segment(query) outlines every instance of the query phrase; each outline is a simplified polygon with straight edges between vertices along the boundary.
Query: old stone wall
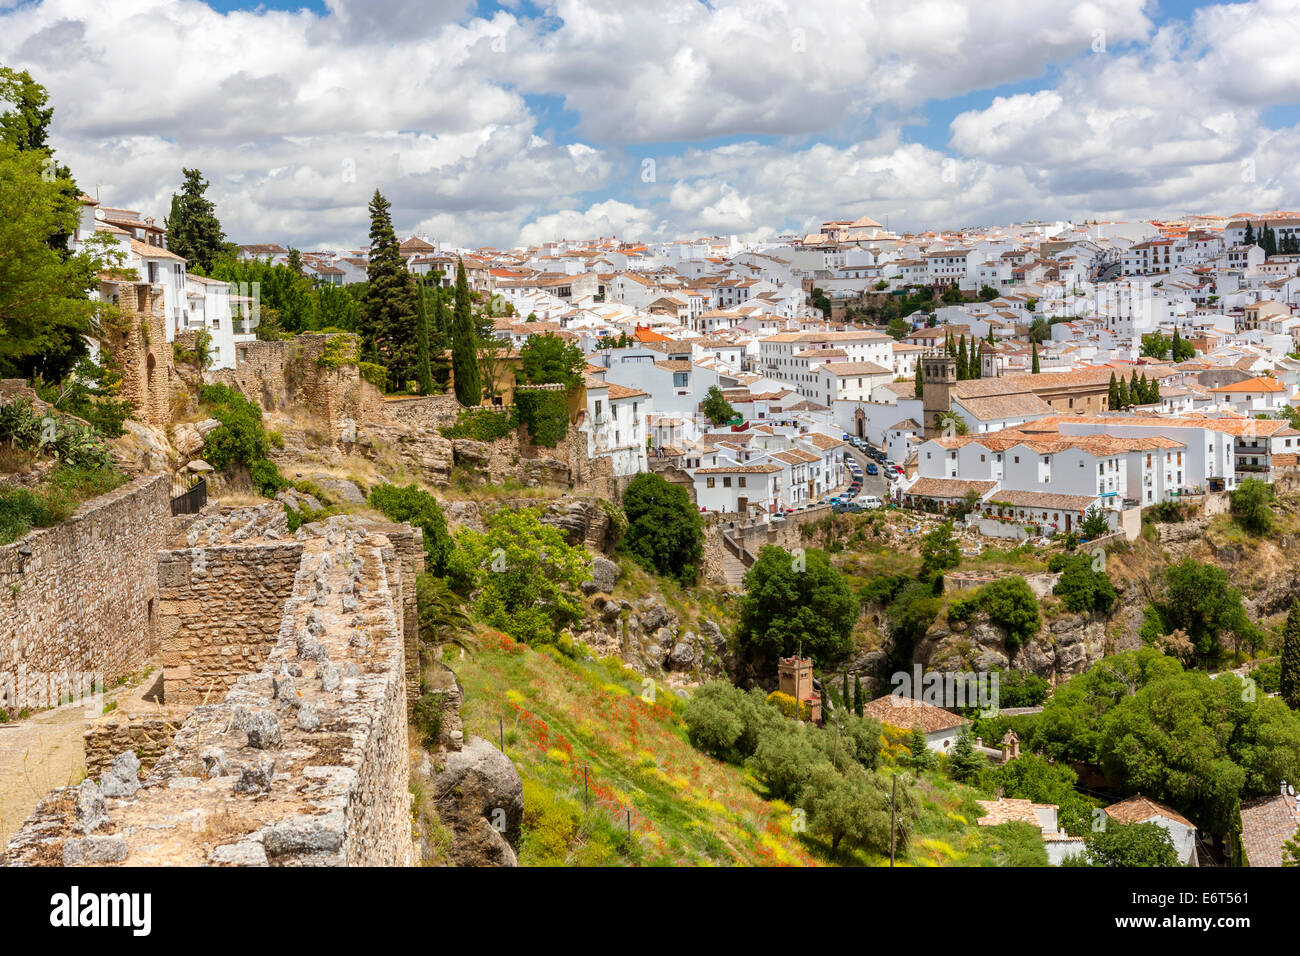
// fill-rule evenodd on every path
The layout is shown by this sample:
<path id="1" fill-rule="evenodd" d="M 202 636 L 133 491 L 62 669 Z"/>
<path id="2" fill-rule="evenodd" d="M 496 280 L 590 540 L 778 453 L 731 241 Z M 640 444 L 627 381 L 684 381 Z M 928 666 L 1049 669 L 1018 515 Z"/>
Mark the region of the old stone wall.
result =
<path id="1" fill-rule="evenodd" d="M 243 675 L 259 670 L 278 637 L 280 620 L 302 558 L 303 544 L 294 541 L 190 548 L 160 552 L 157 557 L 159 592 L 159 630 L 164 672 L 164 700 L 170 704 L 195 704 L 219 699 Z"/>
<path id="2" fill-rule="evenodd" d="M 141 669 L 157 647 L 157 599 L 156 552 L 165 545 L 170 517 L 168 476 L 144 476 L 82 505 L 68 520 L 55 527 L 35 530 L 12 544 L 0 548 L 0 571 L 13 572 L 0 579 L 0 675 L 16 681 L 19 675 L 97 673 L 107 684 Z"/>
<path id="3" fill-rule="evenodd" d="M 287 340 L 245 342 L 236 344 L 236 368 L 220 370 L 212 374 L 213 380 L 231 385 L 269 411 L 285 411 L 296 406 L 306 408 L 322 419 L 331 437 L 339 441 L 346 420 L 359 421 L 382 416 L 384 400 L 380 391 L 361 377 L 357 364 L 347 364 L 332 368 L 320 363 L 332 334 L 304 333 Z"/>
<path id="4" fill-rule="evenodd" d="M 83 735 L 86 771 L 88 777 L 96 778 L 108 771 L 114 758 L 125 751 L 133 751 L 140 761 L 142 773 L 149 773 L 169 747 L 181 723 L 177 716 L 157 715 L 137 715 L 112 713 L 90 723 Z"/>
<path id="5" fill-rule="evenodd" d="M 829 504 L 791 513 L 783 521 L 761 522 L 742 522 L 737 515 L 722 515 L 706 523 L 702 570 L 704 579 L 716 583 L 726 583 L 727 551 L 722 538 L 723 529 L 735 541 L 756 557 L 764 546 L 773 545 L 790 550 L 805 546 L 801 528 L 832 514 Z"/>
<path id="6" fill-rule="evenodd" d="M 291 596 L 285 604 L 277 640 L 260 671 L 242 676 L 221 701 L 195 707 L 142 786 L 131 755 L 118 756 L 113 769 L 98 781 L 52 791 L 7 845 L 7 865 L 113 864 L 136 865 L 411 865 L 413 861 L 402 598 L 394 588 L 403 573 L 399 544 L 357 518 L 338 517 L 300 529 L 303 552 Z"/>
<path id="7" fill-rule="evenodd" d="M 163 295 L 147 284 L 123 281 L 101 283 L 100 298 L 116 305 L 120 312 L 104 330 L 103 343 L 107 360 L 122 372 L 122 380 L 119 398 L 130 401 L 134 407 L 133 418 L 152 426 L 164 427 L 170 422 L 172 385 L 176 380 L 173 346 L 167 339 Z"/>

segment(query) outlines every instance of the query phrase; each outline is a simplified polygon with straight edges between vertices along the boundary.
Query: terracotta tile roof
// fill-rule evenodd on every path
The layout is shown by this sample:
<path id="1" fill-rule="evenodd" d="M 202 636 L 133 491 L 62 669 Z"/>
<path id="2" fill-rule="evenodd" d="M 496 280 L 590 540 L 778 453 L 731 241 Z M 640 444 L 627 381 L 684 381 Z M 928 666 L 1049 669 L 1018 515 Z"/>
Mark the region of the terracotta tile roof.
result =
<path id="1" fill-rule="evenodd" d="M 1241 842 L 1250 867 L 1279 867 L 1283 865 L 1282 846 L 1293 837 L 1300 828 L 1300 805 L 1297 797 L 1279 794 L 1244 802 L 1241 806 Z"/>
<path id="2" fill-rule="evenodd" d="M 920 477 L 903 494 L 912 496 L 940 498 L 945 499 L 961 499 L 973 488 L 982 497 L 997 485 L 997 481 L 971 481 L 956 479 Z"/>
<path id="3" fill-rule="evenodd" d="M 736 465 L 699 468 L 695 470 L 695 474 L 718 474 L 757 473 L 768 474 L 782 471 L 781 466 L 773 464 L 749 464 L 747 465 Z"/>
<path id="4" fill-rule="evenodd" d="M 863 706 L 864 714 L 885 724 L 902 729 L 918 728 L 924 733 L 932 733 L 957 727 L 970 723 L 968 719 L 923 701 L 898 695 L 886 695 L 871 701 Z"/>
<path id="5" fill-rule="evenodd" d="M 1040 826 L 1036 810 L 1041 808 L 1056 810 L 1058 805 L 1048 804 L 1039 804 L 1027 799 L 1001 798 L 993 801 L 980 800 L 976 801 L 986 813 L 977 820 L 979 826 L 994 826 L 1010 822 L 1022 822 Z"/>
<path id="6" fill-rule="evenodd" d="M 1196 830 L 1195 824 L 1171 808 L 1138 794 L 1105 808 L 1107 815 L 1123 824 L 1139 823 L 1149 820 L 1155 816 L 1160 816 Z"/>
<path id="7" fill-rule="evenodd" d="M 616 400 L 648 395 L 645 391 L 638 389 L 625 386 L 615 383 L 609 383 L 609 396 L 610 400 Z"/>
<path id="8" fill-rule="evenodd" d="M 1285 387 L 1275 379 L 1266 377 L 1256 377 L 1239 382 L 1210 389 L 1213 393 L 1278 392 L 1284 391 Z"/>
<path id="9" fill-rule="evenodd" d="M 1018 508 L 1045 509 L 1082 513 L 1096 502 L 1096 497 L 1008 489 L 996 492 L 990 499 L 990 503 L 1004 503 Z"/>

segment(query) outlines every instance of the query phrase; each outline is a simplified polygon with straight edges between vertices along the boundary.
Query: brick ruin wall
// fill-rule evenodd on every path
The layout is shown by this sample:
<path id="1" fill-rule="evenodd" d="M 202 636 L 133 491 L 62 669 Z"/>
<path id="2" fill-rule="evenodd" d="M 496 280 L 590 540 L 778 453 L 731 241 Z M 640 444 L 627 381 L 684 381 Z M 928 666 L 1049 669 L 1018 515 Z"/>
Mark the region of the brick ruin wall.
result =
<path id="1" fill-rule="evenodd" d="M 91 721 L 83 735 L 83 744 L 87 777 L 96 778 L 108 771 L 114 758 L 125 751 L 133 751 L 140 761 L 142 773 L 149 773 L 169 747 L 182 722 L 180 717 L 168 715 L 111 713 L 103 717 Z"/>
<path id="2" fill-rule="evenodd" d="M 360 421 L 383 416 L 385 402 L 379 390 L 362 378 L 356 364 L 330 368 L 318 364 L 331 334 L 305 333 L 288 340 L 236 343 L 237 368 L 220 370 L 210 374 L 211 380 L 233 386 L 268 411 L 285 411 L 294 406 L 306 407 L 322 418 L 331 437 L 338 441 L 345 418 Z"/>
<path id="3" fill-rule="evenodd" d="M 158 623 L 164 673 L 164 700 L 169 704 L 195 704 L 219 699 L 243 675 L 259 669 L 278 638 L 280 620 L 302 558 L 303 545 L 295 541 L 193 548 L 160 552 L 157 557 L 159 598 Z"/>
<path id="4" fill-rule="evenodd" d="M 292 594 L 285 603 L 277 640 L 259 671 L 241 676 L 221 701 L 195 707 L 138 791 L 133 783 L 103 791 L 92 781 L 50 793 L 9 843 L 3 861 L 9 865 L 65 865 L 72 863 L 143 865 L 410 865 L 414 862 L 409 793 L 407 622 L 417 536 L 405 530 L 339 517 L 307 526 Z"/>
<path id="5" fill-rule="evenodd" d="M 102 344 L 111 355 L 111 363 L 122 372 L 120 398 L 133 403 L 132 418 L 154 426 L 165 427 L 171 420 L 171 391 L 176 378 L 173 345 L 168 341 L 162 294 L 146 284 L 124 283 L 103 283 L 99 294 L 103 300 L 117 303 L 121 313 L 106 327 Z"/>
<path id="6" fill-rule="evenodd" d="M 141 669 L 157 648 L 156 619 L 158 595 L 155 552 L 165 546 L 170 515 L 168 478 L 147 475 L 82 505 L 69 519 L 56 527 L 34 530 L 14 543 L 0 548 L 0 570 L 13 573 L 0 578 L 0 674 L 16 684 L 21 677 L 30 683 L 36 675 L 99 674 L 106 685 Z"/>

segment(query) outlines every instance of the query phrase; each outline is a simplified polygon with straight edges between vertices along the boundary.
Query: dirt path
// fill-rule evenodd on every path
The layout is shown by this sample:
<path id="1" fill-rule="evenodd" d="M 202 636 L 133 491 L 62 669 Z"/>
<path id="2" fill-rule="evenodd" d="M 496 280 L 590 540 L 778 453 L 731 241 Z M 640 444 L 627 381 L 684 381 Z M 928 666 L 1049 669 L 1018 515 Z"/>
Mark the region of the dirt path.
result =
<path id="1" fill-rule="evenodd" d="M 85 776 L 83 733 L 87 726 L 87 713 L 84 704 L 76 703 L 38 713 L 25 719 L 0 725 L 0 853 L 13 834 L 50 790 L 79 783 Z M 144 694 L 152 691 L 160 675 L 156 673 L 141 683 L 105 689 L 104 703 L 117 699 L 124 703 L 130 700 L 131 710 L 144 709 L 145 705 L 133 703 Z"/>

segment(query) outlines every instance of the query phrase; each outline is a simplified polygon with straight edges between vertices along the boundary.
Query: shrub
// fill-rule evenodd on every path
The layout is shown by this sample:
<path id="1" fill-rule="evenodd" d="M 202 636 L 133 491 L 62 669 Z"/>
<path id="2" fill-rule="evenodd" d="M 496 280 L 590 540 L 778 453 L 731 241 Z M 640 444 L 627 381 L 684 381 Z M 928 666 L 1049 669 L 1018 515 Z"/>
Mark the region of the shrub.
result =
<path id="1" fill-rule="evenodd" d="M 1041 621 L 1037 599 L 1022 576 L 1008 576 L 994 581 L 980 589 L 981 593 L 980 601 L 982 609 L 988 614 L 990 621 L 1006 631 L 1008 648 L 1017 648 L 1038 631 Z"/>
<path id="2" fill-rule="evenodd" d="M 697 688 L 683 710 L 683 718 L 689 740 L 696 748 L 717 758 L 737 763 L 752 755 L 757 747 L 759 734 L 764 728 L 780 722 L 780 712 L 767 704 L 760 690 L 744 692 L 726 681 L 710 681 Z"/>
<path id="3" fill-rule="evenodd" d="M 370 492 L 369 503 L 393 522 L 409 522 L 423 532 L 423 545 L 427 555 L 427 570 L 435 574 L 444 574 L 453 545 L 446 523 L 445 515 L 437 499 L 414 484 L 401 487 L 381 484 Z"/>
<path id="4" fill-rule="evenodd" d="M 220 472 L 237 464 L 245 464 L 258 493 L 271 498 L 288 484 L 268 457 L 270 442 L 264 428 L 261 408 L 234 389 L 221 384 L 201 386 L 200 400 L 211 407 L 213 418 L 221 422 L 221 426 L 209 432 L 205 439 L 204 459 Z"/>
<path id="5" fill-rule="evenodd" d="M 482 407 L 461 410 L 454 424 L 440 429 L 443 436 L 449 438 L 467 438 L 485 442 L 491 442 L 507 436 L 516 430 L 519 424 L 517 411 L 513 408 L 499 411 L 492 408 Z"/>
<path id="6" fill-rule="evenodd" d="M 435 692 L 423 694 L 416 702 L 412 711 L 412 723 L 421 733 L 423 745 L 429 749 L 436 747 L 442 732 L 444 694 Z"/>
<path id="7" fill-rule="evenodd" d="M 527 426 L 532 443 L 540 447 L 554 448 L 567 436 L 568 422 L 568 402 L 567 393 L 561 389 L 517 388 L 514 397 L 520 421 Z"/>
<path id="8" fill-rule="evenodd" d="M 1248 478 L 1240 484 L 1238 488 L 1229 493 L 1231 514 L 1241 527 L 1252 534 L 1265 534 L 1271 529 L 1273 521 L 1271 506 L 1274 497 L 1272 487 L 1265 482 L 1252 478 Z"/>
<path id="9" fill-rule="evenodd" d="M 630 482 L 623 499 L 623 512 L 626 516 L 627 530 L 620 547 L 646 570 L 672 577 L 684 586 L 693 584 L 698 574 L 698 567 L 703 555 L 703 532 L 701 519 L 684 487 L 672 484 L 657 474 L 643 473 Z"/>
<path id="10" fill-rule="evenodd" d="M 1117 600 L 1117 594 L 1109 578 L 1104 572 L 1093 570 L 1090 557 L 1078 554 L 1057 554 L 1050 560 L 1048 566 L 1050 571 L 1062 573 L 1053 593 L 1060 598 L 1067 609 L 1075 613 L 1107 613 Z"/>

